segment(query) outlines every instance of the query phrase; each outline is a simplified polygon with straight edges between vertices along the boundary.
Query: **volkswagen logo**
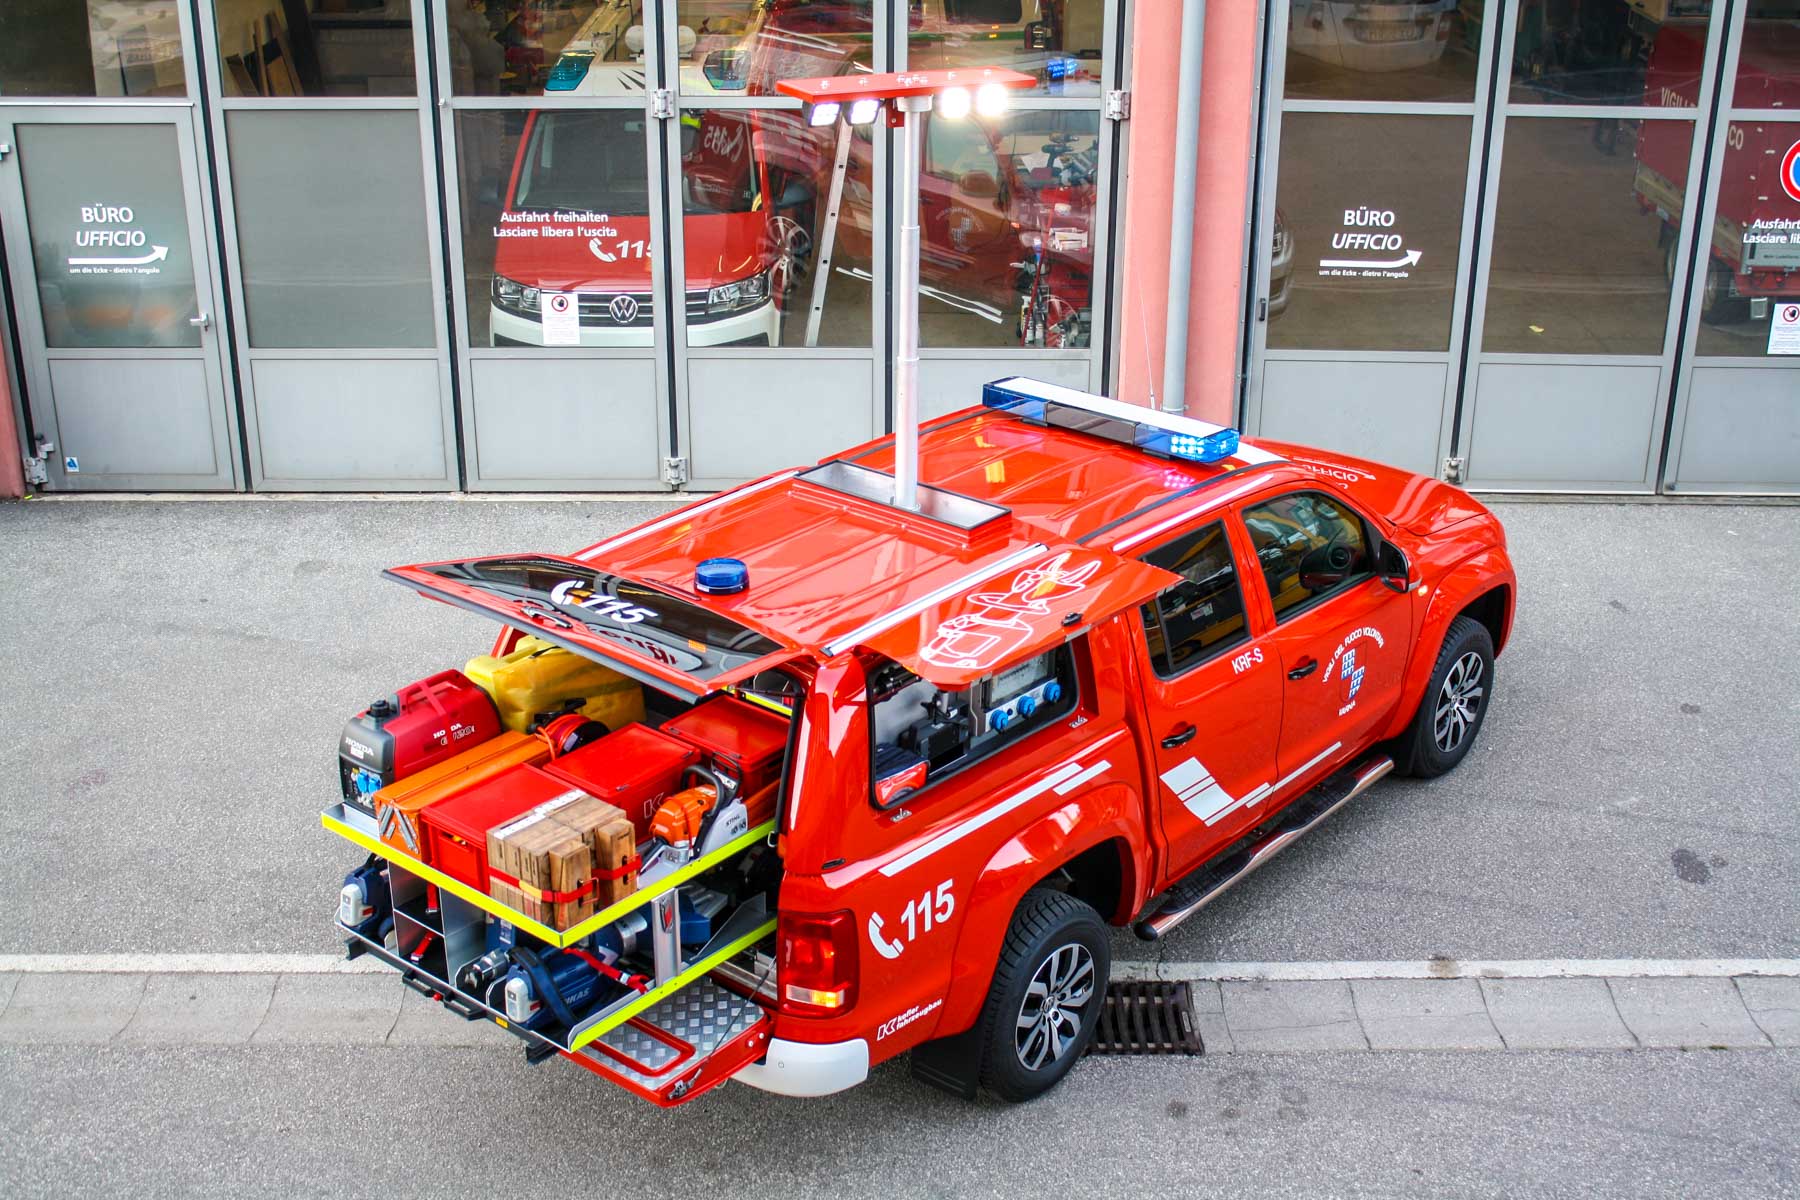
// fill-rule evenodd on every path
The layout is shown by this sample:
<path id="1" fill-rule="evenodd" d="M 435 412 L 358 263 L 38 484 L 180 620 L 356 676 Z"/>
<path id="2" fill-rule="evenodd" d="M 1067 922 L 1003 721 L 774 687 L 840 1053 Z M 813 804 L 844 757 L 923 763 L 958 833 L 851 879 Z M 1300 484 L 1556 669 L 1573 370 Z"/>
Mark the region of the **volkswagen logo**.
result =
<path id="1" fill-rule="evenodd" d="M 612 298 L 608 307 L 610 315 L 617 324 L 624 325 L 631 323 L 637 317 L 639 306 L 635 297 L 629 294 L 619 294 Z"/>

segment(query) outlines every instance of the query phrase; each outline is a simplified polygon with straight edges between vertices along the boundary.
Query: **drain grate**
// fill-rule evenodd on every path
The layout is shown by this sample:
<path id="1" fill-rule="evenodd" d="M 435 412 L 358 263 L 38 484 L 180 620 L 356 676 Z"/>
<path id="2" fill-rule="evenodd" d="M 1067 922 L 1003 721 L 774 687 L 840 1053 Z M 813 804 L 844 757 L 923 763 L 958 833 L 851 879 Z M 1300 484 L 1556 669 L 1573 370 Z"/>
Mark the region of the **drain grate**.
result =
<path id="1" fill-rule="evenodd" d="M 1118 981 L 1109 984 L 1088 1053 L 1106 1055 L 1199 1055 L 1205 1052 L 1193 1013 L 1190 988 L 1187 982 Z"/>

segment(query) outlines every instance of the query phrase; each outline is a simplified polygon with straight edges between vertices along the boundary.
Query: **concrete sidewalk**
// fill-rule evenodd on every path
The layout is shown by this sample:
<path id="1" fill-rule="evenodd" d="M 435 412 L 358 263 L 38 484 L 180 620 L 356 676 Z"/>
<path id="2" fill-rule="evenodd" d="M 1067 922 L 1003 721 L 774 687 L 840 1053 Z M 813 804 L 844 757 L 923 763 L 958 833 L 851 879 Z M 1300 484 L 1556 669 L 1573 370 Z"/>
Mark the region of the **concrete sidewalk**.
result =
<path id="1" fill-rule="evenodd" d="M 1607 975 L 1578 963 L 1547 964 L 1538 976 L 1499 975 L 1496 967 L 1461 978 L 1418 978 L 1431 964 L 1212 964 L 1206 979 L 1197 965 L 1175 973 L 1192 981 L 1195 1013 L 1208 1054 L 1323 1052 L 1516 1050 L 1759 1049 L 1800 1047 L 1800 959 L 1725 964 L 1740 974 L 1719 974 L 1719 963 L 1663 963 L 1640 973 Z M 285 964 L 292 969 L 260 971 L 244 956 L 218 970 L 30 970 L 0 973 L 0 1042 L 39 1044 L 508 1046 L 511 1040 L 482 1021 L 464 1021 L 402 985 L 392 971 L 366 961 L 348 964 L 323 959 Z M 1115 975 L 1143 977 L 1128 964 Z M 1261 973 L 1308 977 L 1257 979 Z"/>

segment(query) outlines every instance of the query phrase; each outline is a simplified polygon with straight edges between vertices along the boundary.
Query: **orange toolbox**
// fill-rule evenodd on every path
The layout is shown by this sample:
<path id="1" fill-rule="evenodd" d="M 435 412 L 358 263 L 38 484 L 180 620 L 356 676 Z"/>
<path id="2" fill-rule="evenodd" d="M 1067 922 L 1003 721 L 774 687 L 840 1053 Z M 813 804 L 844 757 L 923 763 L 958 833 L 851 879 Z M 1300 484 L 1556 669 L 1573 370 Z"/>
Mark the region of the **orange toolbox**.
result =
<path id="1" fill-rule="evenodd" d="M 425 846 L 418 816 L 426 807 L 453 796 L 515 768 L 544 761 L 549 757 L 549 748 L 543 738 L 504 730 L 494 737 L 454 757 L 381 788 L 373 795 L 377 826 L 382 842 L 416 857 L 425 858 Z"/>

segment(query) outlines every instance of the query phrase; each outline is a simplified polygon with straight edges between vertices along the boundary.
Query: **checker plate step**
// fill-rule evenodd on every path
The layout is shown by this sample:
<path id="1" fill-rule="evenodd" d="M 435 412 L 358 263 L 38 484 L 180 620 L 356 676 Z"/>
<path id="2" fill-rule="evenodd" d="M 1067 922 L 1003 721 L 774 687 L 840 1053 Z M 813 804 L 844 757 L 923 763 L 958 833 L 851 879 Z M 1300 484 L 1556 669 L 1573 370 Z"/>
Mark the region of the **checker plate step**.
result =
<path id="1" fill-rule="evenodd" d="M 703 1060 L 765 1018 L 765 1011 L 757 1003 L 733 992 L 706 977 L 655 1004 L 635 1018 L 597 1039 L 617 1055 L 597 1055 L 607 1068 L 647 1088 L 655 1089 L 666 1083 L 671 1066 L 688 1066 Z M 687 1047 L 677 1046 L 651 1032 L 646 1025 Z"/>

